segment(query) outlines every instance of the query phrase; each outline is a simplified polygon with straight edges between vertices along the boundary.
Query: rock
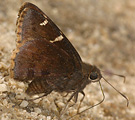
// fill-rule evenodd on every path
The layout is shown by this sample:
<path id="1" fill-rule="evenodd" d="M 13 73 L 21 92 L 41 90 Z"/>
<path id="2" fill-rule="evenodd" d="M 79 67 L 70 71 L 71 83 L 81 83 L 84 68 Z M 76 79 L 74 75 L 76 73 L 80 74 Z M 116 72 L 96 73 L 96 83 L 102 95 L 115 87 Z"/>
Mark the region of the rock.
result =
<path id="1" fill-rule="evenodd" d="M 27 107 L 27 106 L 29 103 L 25 100 L 24 99 L 20 105 L 22 107 Z"/>
<path id="2" fill-rule="evenodd" d="M 6 84 L 0 84 L 0 92 L 4 92 L 8 91 Z"/>
<path id="3" fill-rule="evenodd" d="M 41 113 L 42 112 L 40 108 L 34 108 L 34 111 L 37 113 Z"/>

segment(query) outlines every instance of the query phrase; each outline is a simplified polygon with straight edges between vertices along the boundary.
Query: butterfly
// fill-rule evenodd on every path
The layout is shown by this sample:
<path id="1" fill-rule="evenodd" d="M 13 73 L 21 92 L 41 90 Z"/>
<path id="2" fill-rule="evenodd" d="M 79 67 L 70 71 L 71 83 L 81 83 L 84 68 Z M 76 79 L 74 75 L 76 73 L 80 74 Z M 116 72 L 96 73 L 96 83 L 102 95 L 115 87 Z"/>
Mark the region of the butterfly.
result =
<path id="1" fill-rule="evenodd" d="M 32 3 L 26 2 L 20 8 L 16 25 L 17 25 L 16 33 L 17 35 L 16 48 L 13 52 L 11 59 L 11 67 L 10 71 L 11 77 L 18 81 L 28 82 L 29 84 L 26 93 L 30 95 L 44 93 L 45 97 L 53 91 L 60 92 L 58 93 L 64 92 L 68 92 L 66 93 L 72 92 L 69 102 L 74 96 L 77 102 L 78 93 L 85 95 L 83 90 L 86 86 L 92 82 L 100 82 L 100 79 L 103 77 L 100 71 L 96 66 L 85 63 L 82 61 L 80 56 L 76 50 L 60 29 L 59 29 L 49 17 L 36 6 Z"/>

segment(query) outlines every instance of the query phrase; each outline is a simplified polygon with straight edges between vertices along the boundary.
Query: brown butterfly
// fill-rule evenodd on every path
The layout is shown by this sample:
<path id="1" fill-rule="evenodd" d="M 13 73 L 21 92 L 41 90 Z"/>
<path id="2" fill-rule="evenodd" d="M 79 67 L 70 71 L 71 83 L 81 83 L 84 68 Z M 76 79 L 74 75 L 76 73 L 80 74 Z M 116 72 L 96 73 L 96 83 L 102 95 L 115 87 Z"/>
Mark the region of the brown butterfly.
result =
<path id="1" fill-rule="evenodd" d="M 44 93 L 44 97 L 53 91 L 60 92 L 73 92 L 69 100 L 70 101 L 74 96 L 77 102 L 78 93 L 82 93 L 85 97 L 83 90 L 86 86 L 92 82 L 99 82 L 100 84 L 100 79 L 103 78 L 99 69 L 95 66 L 82 62 L 82 61 L 78 53 L 73 46 L 59 28 L 55 25 L 51 19 L 36 6 L 30 3 L 26 2 L 21 7 L 18 15 L 17 24 L 17 31 L 16 29 L 17 37 L 17 47 L 14 51 L 12 56 L 11 71 L 11 76 L 16 80 L 26 82 L 30 82 L 28 87 L 26 91 L 27 94 L 32 95 L 37 94 Z"/>

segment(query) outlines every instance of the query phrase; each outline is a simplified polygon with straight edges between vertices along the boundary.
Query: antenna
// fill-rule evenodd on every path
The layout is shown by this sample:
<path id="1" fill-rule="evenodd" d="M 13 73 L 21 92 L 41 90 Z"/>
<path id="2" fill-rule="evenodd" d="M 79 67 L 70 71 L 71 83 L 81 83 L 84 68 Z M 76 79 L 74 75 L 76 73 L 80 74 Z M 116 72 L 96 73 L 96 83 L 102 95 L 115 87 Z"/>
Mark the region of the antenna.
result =
<path id="1" fill-rule="evenodd" d="M 111 71 L 103 71 L 102 69 L 102 72 L 112 75 L 115 75 L 123 78 L 124 80 L 124 84 L 126 80 L 126 77 L 123 75 L 118 74 L 110 72 Z"/>
<path id="2" fill-rule="evenodd" d="M 129 101 L 127 97 L 122 93 L 119 91 L 110 83 L 102 76 L 103 79 L 114 89 L 126 99 L 127 103 L 127 108 L 129 104 Z M 114 75 L 116 75 L 115 73 Z"/>

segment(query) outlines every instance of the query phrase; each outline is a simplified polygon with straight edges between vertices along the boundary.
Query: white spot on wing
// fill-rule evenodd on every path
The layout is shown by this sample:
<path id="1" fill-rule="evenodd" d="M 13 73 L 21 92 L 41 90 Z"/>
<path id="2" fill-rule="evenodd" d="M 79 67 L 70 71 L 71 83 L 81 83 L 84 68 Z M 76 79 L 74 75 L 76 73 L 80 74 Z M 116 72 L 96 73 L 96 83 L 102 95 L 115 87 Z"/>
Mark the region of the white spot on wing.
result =
<path id="1" fill-rule="evenodd" d="M 61 35 L 59 36 L 53 40 L 50 40 L 51 43 L 58 42 L 56 41 L 61 41 L 63 38 L 63 36 Z"/>
<path id="2" fill-rule="evenodd" d="M 45 20 L 41 23 L 40 24 L 41 26 L 45 26 L 48 22 L 49 21 Z"/>

